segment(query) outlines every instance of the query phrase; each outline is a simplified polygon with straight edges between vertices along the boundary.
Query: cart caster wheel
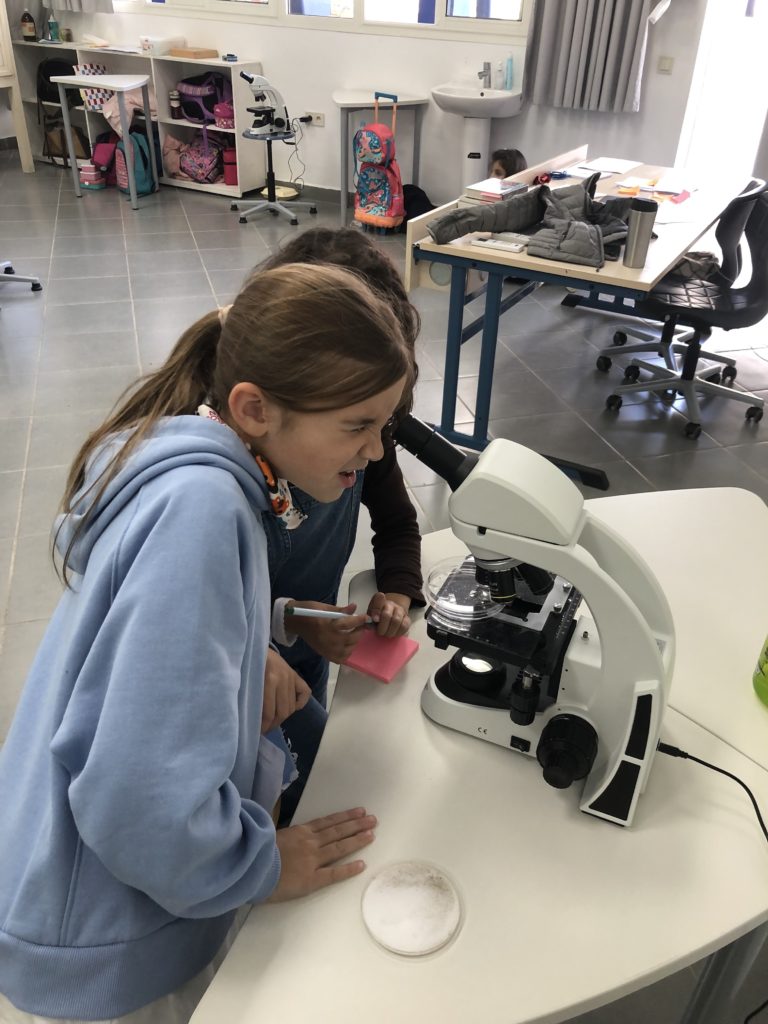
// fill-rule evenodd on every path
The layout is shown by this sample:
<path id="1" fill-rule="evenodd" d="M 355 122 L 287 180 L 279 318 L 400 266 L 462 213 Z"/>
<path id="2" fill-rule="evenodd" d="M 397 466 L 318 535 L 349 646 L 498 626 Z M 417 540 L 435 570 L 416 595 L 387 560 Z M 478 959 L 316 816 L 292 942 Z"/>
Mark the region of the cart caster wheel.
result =
<path id="1" fill-rule="evenodd" d="M 724 385 L 729 385 L 736 379 L 737 373 L 737 368 L 733 366 L 727 365 L 723 367 L 721 374 L 721 380 Z"/>
<path id="2" fill-rule="evenodd" d="M 42 291 L 43 285 L 39 282 L 32 284 L 31 289 L 33 292 L 37 292 Z"/>
<path id="3" fill-rule="evenodd" d="M 247 223 L 247 219 L 244 217 L 240 217 L 239 219 L 239 223 L 241 224 L 245 224 Z"/>
<path id="4" fill-rule="evenodd" d="M 690 439 L 697 439 L 701 433 L 701 425 L 694 422 L 688 422 L 684 429 L 684 435 Z"/>
<path id="5" fill-rule="evenodd" d="M 622 331 L 616 331 L 613 336 L 612 343 L 615 346 L 622 346 L 627 343 L 628 337 L 626 333 Z"/>
<path id="6" fill-rule="evenodd" d="M 640 377 L 640 368 L 637 366 L 631 365 L 626 368 L 624 373 L 623 382 L 627 384 L 631 384 L 637 382 Z"/>
<path id="7" fill-rule="evenodd" d="M 316 207 L 312 206 L 309 211 L 311 215 L 316 215 L 318 211 Z"/>
<path id="8" fill-rule="evenodd" d="M 658 396 L 661 401 L 668 404 L 672 404 L 676 401 L 677 397 L 677 392 L 674 390 L 667 390 L 659 393 L 658 392 Z"/>
<path id="9" fill-rule="evenodd" d="M 230 207 L 230 211 L 237 211 L 238 209 L 238 205 L 236 202 L 232 201 Z"/>
<path id="10" fill-rule="evenodd" d="M 4 273 L 8 275 L 14 275 L 16 270 L 12 267 L 7 267 L 5 268 L 4 269 Z"/>
<path id="11" fill-rule="evenodd" d="M 763 417 L 763 408 L 756 406 L 752 406 L 747 409 L 745 416 L 746 420 L 752 422 L 756 423 L 761 421 Z"/>
<path id="12" fill-rule="evenodd" d="M 706 381 L 715 384 L 720 384 L 722 379 L 721 372 L 718 370 L 712 373 L 705 378 Z"/>
<path id="13" fill-rule="evenodd" d="M 601 355 L 597 358 L 596 363 L 596 368 L 602 372 L 608 372 L 612 365 L 612 361 L 609 357 Z"/>
<path id="14" fill-rule="evenodd" d="M 617 411 L 623 406 L 623 400 L 621 396 L 616 394 L 608 395 L 606 402 L 606 409 L 613 411 Z"/>

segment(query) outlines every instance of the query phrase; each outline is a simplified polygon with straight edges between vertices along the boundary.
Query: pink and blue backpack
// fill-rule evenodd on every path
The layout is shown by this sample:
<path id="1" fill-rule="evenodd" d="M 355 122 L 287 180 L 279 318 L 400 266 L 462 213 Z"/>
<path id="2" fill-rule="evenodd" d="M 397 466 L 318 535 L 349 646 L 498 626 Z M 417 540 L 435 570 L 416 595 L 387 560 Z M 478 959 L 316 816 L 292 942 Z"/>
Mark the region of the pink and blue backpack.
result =
<path id="1" fill-rule="evenodd" d="M 363 126 L 354 134 L 353 149 L 357 179 L 357 187 L 354 206 L 354 219 L 367 227 L 383 229 L 396 229 L 403 221 L 405 213 L 402 178 L 395 156 L 396 103 L 398 98 L 391 94 L 375 92 L 374 122 Z M 392 128 L 378 121 L 378 100 L 382 97 L 393 100 Z"/>

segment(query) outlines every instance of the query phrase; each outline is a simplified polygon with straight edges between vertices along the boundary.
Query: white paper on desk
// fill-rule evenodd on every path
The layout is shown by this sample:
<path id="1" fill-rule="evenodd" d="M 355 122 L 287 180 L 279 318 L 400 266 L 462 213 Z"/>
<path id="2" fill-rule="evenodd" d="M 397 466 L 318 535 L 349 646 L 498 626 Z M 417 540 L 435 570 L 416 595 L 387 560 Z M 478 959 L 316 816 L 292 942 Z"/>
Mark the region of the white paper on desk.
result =
<path id="1" fill-rule="evenodd" d="M 601 157 L 583 164 L 581 166 L 592 171 L 599 171 L 609 174 L 619 174 L 624 173 L 640 165 L 640 161 Z"/>
<path id="2" fill-rule="evenodd" d="M 691 192 L 695 191 L 695 187 L 691 182 L 689 172 L 673 170 L 661 176 L 656 183 L 654 191 L 660 193 L 664 193 L 674 195 L 678 195 L 687 190 Z"/>

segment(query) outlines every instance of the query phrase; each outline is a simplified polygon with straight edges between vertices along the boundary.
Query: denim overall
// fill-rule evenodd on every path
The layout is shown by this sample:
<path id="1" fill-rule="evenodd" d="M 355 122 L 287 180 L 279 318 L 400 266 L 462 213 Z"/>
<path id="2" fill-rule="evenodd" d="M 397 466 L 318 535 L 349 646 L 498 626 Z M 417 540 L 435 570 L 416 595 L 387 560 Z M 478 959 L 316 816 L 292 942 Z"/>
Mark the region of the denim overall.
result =
<path id="1" fill-rule="evenodd" d="M 364 474 L 358 471 L 355 484 L 332 503 L 321 503 L 291 484 L 292 503 L 308 516 L 297 529 L 287 530 L 281 520 L 271 512 L 262 512 L 262 524 L 266 535 L 272 598 L 285 597 L 336 604 L 341 578 L 355 542 Z M 287 719 L 282 727 L 295 755 L 300 778 L 282 795 L 281 823 L 290 820 L 317 751 L 327 716 L 325 709 L 329 668 L 327 660 L 317 653 L 300 637 L 289 647 L 278 645 L 279 653 L 310 686 L 314 697 L 304 708 Z"/>

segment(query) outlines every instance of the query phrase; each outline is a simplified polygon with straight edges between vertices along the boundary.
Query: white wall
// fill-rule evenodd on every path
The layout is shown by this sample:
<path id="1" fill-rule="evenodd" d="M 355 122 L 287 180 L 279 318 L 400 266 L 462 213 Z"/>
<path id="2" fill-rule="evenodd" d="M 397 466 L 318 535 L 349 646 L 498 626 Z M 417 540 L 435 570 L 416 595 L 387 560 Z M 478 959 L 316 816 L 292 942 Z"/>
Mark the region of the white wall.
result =
<path id="1" fill-rule="evenodd" d="M 305 183 L 328 188 L 339 188 L 338 114 L 331 98 L 333 90 L 358 88 L 429 95 L 431 85 L 473 75 L 485 59 L 495 63 L 513 53 L 516 77 L 522 73 L 524 49 L 465 40 L 429 40 L 270 26 L 251 21 L 239 23 L 145 14 L 86 15 L 66 14 L 61 21 L 73 28 L 76 39 L 87 30 L 114 41 L 137 43 L 139 34 L 185 35 L 189 44 L 205 45 L 262 62 L 265 75 L 283 92 L 290 113 L 295 116 L 309 109 L 326 113 L 327 127 L 307 129 L 300 153 L 306 166 Z M 683 118 L 706 0 L 677 0 L 650 34 L 642 112 L 633 115 L 591 114 L 532 106 L 516 118 L 494 122 L 492 134 L 493 147 L 509 145 L 522 149 L 530 163 L 588 140 L 593 153 L 635 156 L 649 162 L 672 163 Z M 424 116 L 421 183 L 435 204 L 455 197 L 460 156 L 460 119 L 442 112 L 431 101 Z M 411 180 L 411 111 L 402 111 L 398 124 L 398 150 L 404 181 Z M 675 57 L 674 74 L 666 77 L 654 73 L 659 53 Z M 277 178 L 287 178 L 288 147 L 276 147 L 275 162 Z"/>

